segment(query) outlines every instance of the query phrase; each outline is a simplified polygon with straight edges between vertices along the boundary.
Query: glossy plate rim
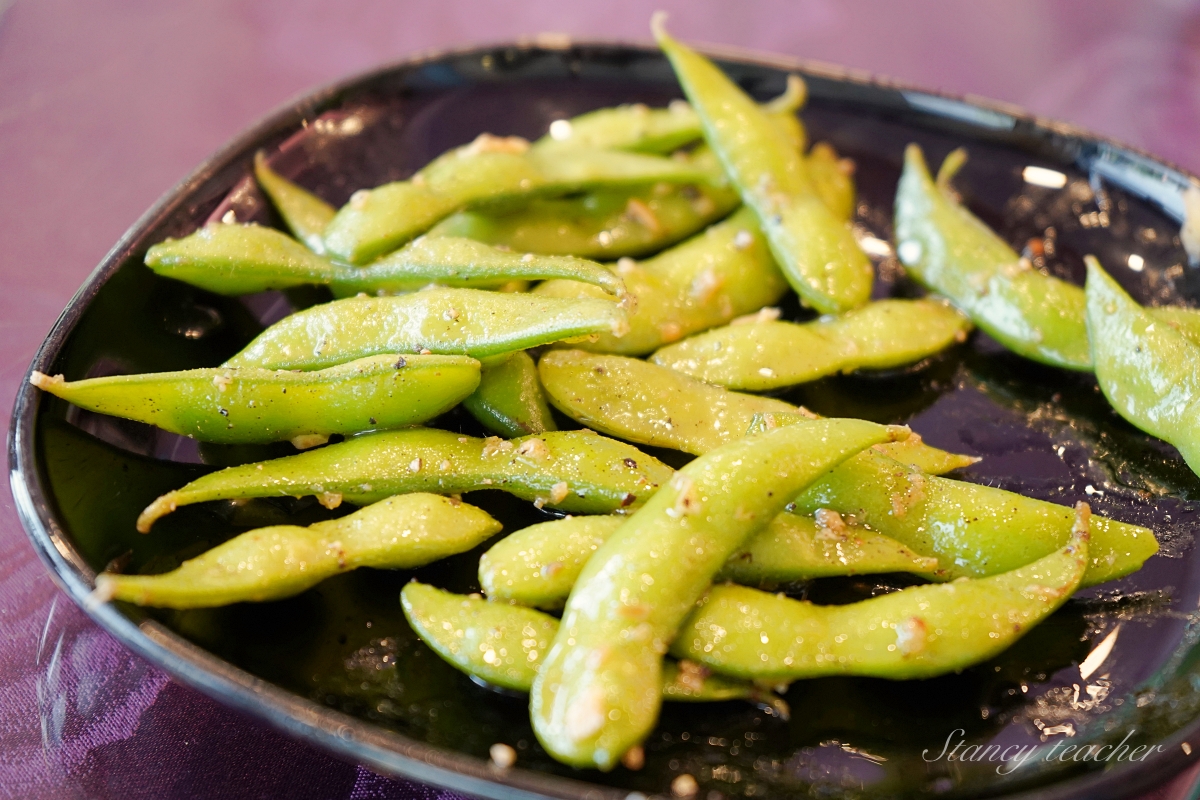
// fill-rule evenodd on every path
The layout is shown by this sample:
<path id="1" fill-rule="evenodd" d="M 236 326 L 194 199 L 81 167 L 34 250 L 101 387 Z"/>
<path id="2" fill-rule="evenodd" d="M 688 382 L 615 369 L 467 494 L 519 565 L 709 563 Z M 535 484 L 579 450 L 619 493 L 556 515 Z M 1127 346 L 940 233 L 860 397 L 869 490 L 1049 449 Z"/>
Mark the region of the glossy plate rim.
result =
<path id="1" fill-rule="evenodd" d="M 34 435 L 41 395 L 27 381 L 33 370 L 49 370 L 96 293 L 128 258 L 138 238 L 195 196 L 196 191 L 221 174 L 247 167 L 255 151 L 269 142 L 280 142 L 305 120 L 336 106 L 339 95 L 359 89 L 377 79 L 452 58 L 508 51 L 555 53 L 574 50 L 657 53 L 658 48 L 648 42 L 598 39 L 559 40 L 540 37 L 422 52 L 304 92 L 268 113 L 225 144 L 156 202 L 122 236 L 83 283 L 42 342 L 18 390 L 10 422 L 8 448 L 11 489 L 17 512 L 30 541 L 55 583 L 107 633 L 176 680 L 289 735 L 386 774 L 494 800 L 557 798 L 568 800 L 615 800 L 627 798 L 627 791 L 521 768 L 500 769 L 484 760 L 408 738 L 294 694 L 231 665 L 151 619 L 136 624 L 109 604 L 98 604 L 89 597 L 96 573 L 84 562 L 56 514 L 38 464 Z M 1009 104 L 968 95 L 961 97 L 826 63 L 733 47 L 706 45 L 698 49 L 717 59 L 797 72 L 845 84 L 900 92 L 922 112 L 963 122 L 977 128 L 1027 126 L 1032 130 L 1093 145 L 1090 167 L 1104 174 L 1104 162 L 1150 171 L 1168 192 L 1156 192 L 1152 181 L 1138 192 L 1179 219 L 1183 208 L 1171 205 L 1180 188 L 1199 179 L 1161 158 L 1067 123 L 1041 118 Z M 1019 800 L 1066 800 L 1070 798 L 1123 798 L 1163 786 L 1193 762 L 1182 746 L 1200 737 L 1199 717 L 1160 742 L 1166 749 L 1147 761 L 1089 773 L 1003 797 Z"/>

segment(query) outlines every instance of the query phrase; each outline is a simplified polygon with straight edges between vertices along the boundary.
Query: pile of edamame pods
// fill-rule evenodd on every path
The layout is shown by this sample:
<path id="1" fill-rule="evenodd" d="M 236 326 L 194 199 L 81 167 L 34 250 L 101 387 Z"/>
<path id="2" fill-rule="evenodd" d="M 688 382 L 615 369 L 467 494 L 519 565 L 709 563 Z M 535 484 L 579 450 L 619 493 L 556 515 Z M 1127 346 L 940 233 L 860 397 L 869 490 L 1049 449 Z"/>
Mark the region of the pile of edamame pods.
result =
<path id="1" fill-rule="evenodd" d="M 836 673 L 908 680 L 959 670 L 997 655 L 1082 588 L 1135 572 L 1158 548 L 1152 530 L 943 476 L 975 460 L 934 448 L 903 427 L 819 416 L 763 393 L 843 372 L 911 365 L 965 340 L 974 325 L 1020 356 L 1065 369 L 1092 370 L 1114 408 L 1134 425 L 1174 445 L 1200 472 L 1200 315 L 1182 308 L 1140 308 L 1090 257 L 1085 290 L 1041 273 L 963 207 L 948 186 L 965 155 L 952 152 L 934 180 L 915 145 L 908 148 L 895 206 L 896 252 L 927 298 L 870 301 L 874 271 L 848 224 L 855 205 L 851 169 L 827 144 L 809 145 L 797 115 L 806 91 L 797 77 L 777 100 L 758 105 L 706 58 L 671 38 L 658 18 L 652 27 L 689 100 L 663 109 L 621 105 L 555 123 L 540 141 L 483 135 L 400 181 L 357 192 L 338 210 L 256 161 L 255 175 L 290 231 L 224 221 L 150 248 L 144 261 L 155 273 L 230 296 L 303 285 L 326 285 L 337 299 L 282 318 L 218 368 L 72 381 L 34 373 L 33 384 L 84 409 L 143 422 L 209 443 L 291 442 L 301 453 L 215 471 L 156 499 L 137 520 L 142 532 L 184 504 L 315 495 L 328 509 L 351 503 L 360 510 L 310 527 L 276 526 L 246 532 L 162 575 L 100 574 L 96 596 L 151 606 L 190 608 L 283 598 L 355 567 L 408 569 L 471 550 L 499 534 L 501 524 L 460 497 L 475 490 L 500 489 L 558 515 L 499 539 L 479 560 L 480 595 L 461 596 L 414 581 L 399 598 L 412 628 L 441 658 L 484 682 L 529 693 L 534 730 L 548 753 L 575 767 L 636 768 L 663 701 L 747 700 L 782 707 L 767 686 Z M 821 606 L 767 591 L 795 580 L 886 572 L 908 572 L 928 582 L 850 605 Z M 425 425 L 460 405 L 495 435 L 480 439 Z M 804 324 L 782 320 L 776 306 L 789 290 L 822 316 Z M 671 448 L 697 457 L 678 471 L 638 447 Z M 559 431 L 563 416 L 585 427 Z"/>

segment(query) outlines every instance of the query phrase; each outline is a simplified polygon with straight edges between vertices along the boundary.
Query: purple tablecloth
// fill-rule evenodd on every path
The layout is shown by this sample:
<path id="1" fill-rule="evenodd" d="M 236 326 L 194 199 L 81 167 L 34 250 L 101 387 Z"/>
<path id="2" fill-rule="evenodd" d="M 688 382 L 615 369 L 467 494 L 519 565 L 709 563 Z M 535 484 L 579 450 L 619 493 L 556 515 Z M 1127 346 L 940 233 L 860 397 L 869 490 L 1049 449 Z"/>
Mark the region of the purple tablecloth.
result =
<path id="1" fill-rule="evenodd" d="M 674 8 L 672 30 L 688 39 L 734 44 L 831 62 L 949 91 L 993 97 L 1109 134 L 1200 172 L 1200 151 L 1192 147 L 1200 122 L 1200 4 L 1186 0 L 1027 0 L 890 3 L 840 0 L 690 0 L 554 0 L 483 4 L 466 0 L 260 0 L 76 0 L 19 0 L 0 16 L 0 406 L 6 412 L 35 349 L 71 295 L 108 248 L 151 203 L 223 142 L 268 110 L 317 84 L 419 51 L 556 31 L 575 36 L 648 39 L 647 20 L 656 7 Z M 298 743 L 174 683 L 100 631 L 52 583 L 25 539 L 6 488 L 0 491 L 0 797 L 175 798 L 425 798 L 448 793 L 405 782 L 388 780 Z M 1182 799 L 1198 774 L 1195 769 L 1153 796 Z"/>

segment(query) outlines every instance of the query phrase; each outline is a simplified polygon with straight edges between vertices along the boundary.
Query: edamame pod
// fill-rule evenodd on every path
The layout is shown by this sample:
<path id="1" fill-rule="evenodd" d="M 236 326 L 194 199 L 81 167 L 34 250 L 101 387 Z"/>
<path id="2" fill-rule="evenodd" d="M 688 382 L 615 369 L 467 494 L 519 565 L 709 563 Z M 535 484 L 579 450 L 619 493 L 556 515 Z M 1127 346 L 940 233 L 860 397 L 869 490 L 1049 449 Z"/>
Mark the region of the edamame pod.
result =
<path id="1" fill-rule="evenodd" d="M 819 577 L 896 572 L 932 575 L 937 569 L 937 560 L 921 557 L 899 543 L 861 527 L 844 522 L 839 515 L 830 512 L 819 514 L 820 520 L 786 513 L 777 516 L 727 561 L 715 578 L 753 586 L 764 586 Z M 561 608 L 589 557 L 625 522 L 624 518 L 612 516 L 579 516 L 546 522 L 521 529 L 500 540 L 479 559 L 479 583 L 489 598 L 550 610 Z"/>
<path id="2" fill-rule="evenodd" d="M 463 237 L 421 237 L 388 256 L 363 267 L 344 266 L 321 257 L 279 231 L 253 224 L 212 223 L 180 240 L 168 240 L 150 247 L 144 262 L 156 273 L 220 294 L 237 295 L 310 284 L 330 286 L 335 296 L 343 297 L 359 293 L 384 294 L 414 291 L 433 284 L 471 288 L 491 288 L 513 280 L 565 278 L 599 286 L 610 295 L 624 295 L 624 285 L 618 277 L 597 263 L 566 256 L 545 256 L 507 252 Z"/>
<path id="3" fill-rule="evenodd" d="M 297 373 L 253 368 L 219 368 L 105 377 L 69 382 L 34 371 L 30 383 L 79 407 L 91 411 L 143 422 L 206 442 L 233 444 L 309 439 L 323 444 L 329 435 L 412 426 L 447 412 L 474 391 L 480 382 L 480 362 L 464 356 L 385 356 L 369 357 L 319 371 Z"/>
<path id="4" fill-rule="evenodd" d="M 627 324 L 623 310 L 614 302 L 594 298 L 564 299 L 467 289 L 439 288 L 396 297 L 357 297 L 338 300 L 297 312 L 270 326 L 238 354 L 227 361 L 225 366 L 242 367 L 255 366 L 271 369 L 319 369 L 366 356 L 384 353 L 412 353 L 421 351 L 487 357 L 590 334 L 623 330 Z"/>
<path id="5" fill-rule="evenodd" d="M 756 318 L 698 334 L 655 352 L 652 362 L 710 383 L 747 391 L 768 391 L 811 381 L 829 375 L 863 369 L 886 369 L 920 361 L 966 339 L 971 323 L 948 303 L 930 299 L 891 299 L 874 302 L 837 317 L 823 318 L 803 324 Z"/>
<path id="6" fill-rule="evenodd" d="M 419 493 L 388 498 L 344 517 L 306 527 L 279 525 L 248 531 L 186 562 L 171 572 L 155 575 L 100 574 L 96 583 L 96 595 L 142 605 L 184 609 L 273 600 L 295 595 L 336 574 L 362 567 L 386 569 L 412 569 L 471 549 L 501 531 L 501 525 L 479 508 L 436 495 Z"/>
<path id="7" fill-rule="evenodd" d="M 697 236 L 642 263 L 618 262 L 616 269 L 637 304 L 629 314 L 629 330 L 620 336 L 602 334 L 596 341 L 577 344 L 581 349 L 641 356 L 684 336 L 725 323 L 777 301 L 786 292 L 786 283 L 778 269 L 750 211 L 743 209 Z M 535 288 L 536 295 L 563 298 L 595 295 L 594 288 L 573 281 L 549 281 Z"/>
<path id="8" fill-rule="evenodd" d="M 292 233 L 314 253 L 320 254 L 324 252 L 323 232 L 336 213 L 336 209 L 320 198 L 274 172 L 268 164 L 264 154 L 260 151 L 255 158 L 254 169 L 257 182 L 267 195 Z"/>
<path id="9" fill-rule="evenodd" d="M 559 627 L 558 619 L 541 612 L 507 604 L 489 602 L 477 596 L 456 595 L 415 581 L 405 586 L 400 597 L 402 608 L 412 628 L 424 642 L 448 663 L 461 671 L 486 683 L 516 691 L 528 692 L 544 657 Z M 682 666 L 669 660 L 664 666 L 661 693 L 664 700 L 698 702 L 743 699 L 779 706 L 783 703 L 772 694 L 758 689 L 752 683 L 712 675 L 691 662 Z"/>
<path id="10" fill-rule="evenodd" d="M 1193 470 L 1200 475 L 1200 415 L 1197 410 L 1200 399 L 1200 349 L 1175 329 L 1147 313 L 1101 267 L 1095 257 L 1087 256 L 1087 322 L 1091 351 L 1098 383 L 1115 410 L 1125 419 L 1142 430 L 1175 446 Z"/>
<path id="11" fill-rule="evenodd" d="M 706 58 L 668 36 L 661 16 L 657 14 L 651 24 L 657 41 L 671 63 L 681 84 L 702 122 L 707 142 L 715 150 L 746 205 L 754 210 L 779 265 L 802 300 L 823 313 L 840 313 L 868 302 L 873 279 L 872 265 L 855 241 L 849 226 L 835 216 L 819 197 L 804 159 L 749 97 Z"/>
<path id="12" fill-rule="evenodd" d="M 811 514 L 822 508 L 833 510 L 901 543 L 921 555 L 937 558 L 946 579 L 984 577 L 1012 570 L 1045 556 L 1066 545 L 1071 533 L 1072 509 L 988 486 L 926 475 L 908 466 L 881 456 L 858 459 L 836 468 L 800 496 L 793 507 L 800 514 Z M 1159 549 L 1152 530 L 1095 516 L 1091 518 L 1089 554 L 1090 564 L 1081 584 L 1085 587 L 1107 582 L 1135 571 Z"/>
<path id="13" fill-rule="evenodd" d="M 677 99 L 664 108 L 651 108 L 641 103 L 604 108 L 552 123 L 548 134 L 532 144 L 534 149 L 563 149 L 572 148 L 613 149 L 662 154 L 670 153 L 702 138 L 703 132 L 699 117 L 687 102 Z M 791 135 L 798 138 L 796 149 L 803 149 L 804 133 L 796 114 L 807 98 L 807 86 L 798 75 L 788 75 L 785 92 L 762 106 L 763 110 L 774 118 L 789 119 L 796 123 Z"/>
<path id="14" fill-rule="evenodd" d="M 684 624 L 670 651 L 676 656 L 693 659 L 723 673 L 749 679 L 786 681 L 832 675 L 857 675 L 896 679 L 926 678 L 960 670 L 996 656 L 1062 605 L 1077 589 L 1088 563 L 1087 506 L 1077 510 L 1072 535 L 1065 547 L 1030 564 L 995 576 L 942 584 L 912 587 L 849 605 L 821 606 L 732 585 L 712 587 L 703 603 Z"/>
<path id="15" fill-rule="evenodd" d="M 470 144 L 440 156 L 409 179 L 358 192 L 339 210 L 324 232 L 325 248 L 337 258 L 353 264 L 364 264 L 416 237 L 451 213 L 476 204 L 530 196 L 563 194 L 595 187 L 708 182 L 714 176 L 687 163 L 656 156 L 601 150 L 530 150 L 528 141 L 515 137 L 499 137 L 483 134 Z"/>
<path id="16" fill-rule="evenodd" d="M 702 454 L 749 433 L 760 433 L 787 424 L 802 423 L 818 416 L 779 400 L 734 392 L 707 384 L 660 366 L 627 357 L 590 354 L 577 350 L 548 352 L 539 363 L 539 373 L 550 400 L 563 413 L 592 428 L 629 441 Z M 945 452 L 923 444 L 918 436 L 912 433 L 905 441 L 880 445 L 850 461 L 886 455 L 936 475 L 975 463 L 978 459 Z"/>
<path id="17" fill-rule="evenodd" d="M 535 503 L 575 513 L 607 513 L 639 507 L 674 472 L 667 466 L 629 445 L 586 431 L 554 432 L 513 440 L 472 438 L 437 429 L 416 428 L 365 435 L 313 451 L 262 462 L 232 467 L 206 475 L 156 499 L 138 518 L 138 531 L 147 532 L 156 520 L 180 506 L 215 500 L 315 495 L 331 509 L 344 500 L 361 506 L 395 494 L 423 491 L 452 494 L 484 489 L 499 489 Z"/>
<path id="18" fill-rule="evenodd" d="M 513 437 L 552 431 L 557 429 L 540 382 L 535 361 L 524 351 L 518 351 L 503 361 L 483 368 L 478 388 L 463 400 L 463 405 L 473 417 L 491 431 L 503 436 Z"/>
<path id="19" fill-rule="evenodd" d="M 749 536 L 782 511 L 790 496 L 837 464 L 870 444 L 904 438 L 908 429 L 882 426 L 858 420 L 816 420 L 730 443 L 689 463 L 606 541 L 588 561 L 568 601 L 558 633 L 531 690 L 531 715 L 536 735 L 553 757 L 572 765 L 611 769 L 626 751 L 641 742 L 656 722 L 660 700 L 662 657 L 680 625 L 721 567 Z"/>
<path id="20" fill-rule="evenodd" d="M 836 218 L 848 222 L 855 217 L 855 187 L 853 176 L 855 166 L 853 161 L 847 158 L 840 158 L 834 148 L 828 142 L 817 142 L 811 149 L 806 160 L 815 191 Z"/>

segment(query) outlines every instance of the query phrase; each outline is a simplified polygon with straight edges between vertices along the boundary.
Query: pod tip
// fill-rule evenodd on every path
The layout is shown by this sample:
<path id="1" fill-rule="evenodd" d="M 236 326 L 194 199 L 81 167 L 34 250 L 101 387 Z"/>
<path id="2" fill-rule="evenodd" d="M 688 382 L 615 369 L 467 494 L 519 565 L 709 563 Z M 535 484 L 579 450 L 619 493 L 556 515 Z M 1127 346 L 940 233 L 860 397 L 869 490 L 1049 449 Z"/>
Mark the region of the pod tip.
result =
<path id="1" fill-rule="evenodd" d="M 177 492 L 170 492 L 159 497 L 150 504 L 139 516 L 136 523 L 136 529 L 143 534 L 148 533 L 155 522 L 161 517 L 173 512 L 177 509 Z"/>
<path id="2" fill-rule="evenodd" d="M 52 391 L 56 387 L 62 386 L 65 382 L 65 377 L 61 374 L 51 376 L 35 370 L 31 374 L 29 380 L 30 384 L 45 391 Z"/>
<path id="3" fill-rule="evenodd" d="M 650 24 L 651 31 L 657 40 L 661 40 L 670 37 L 666 29 L 666 22 L 669 16 L 666 11 L 661 9 L 654 12 L 651 17 Z"/>
<path id="4" fill-rule="evenodd" d="M 117 581 L 111 576 L 103 573 L 97 576 L 94 589 L 88 596 L 86 600 L 86 605 L 89 609 L 93 609 L 110 602 L 115 598 L 117 591 Z"/>

